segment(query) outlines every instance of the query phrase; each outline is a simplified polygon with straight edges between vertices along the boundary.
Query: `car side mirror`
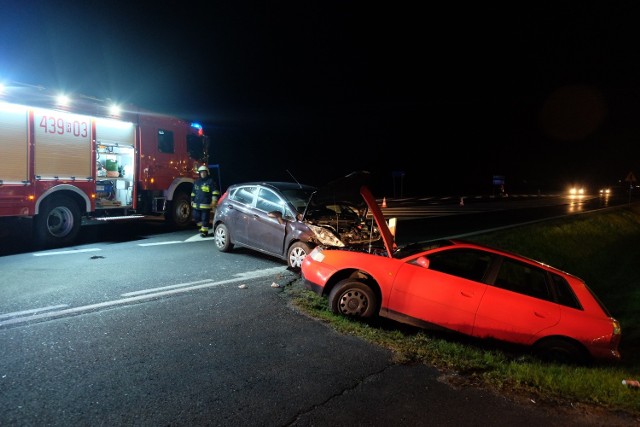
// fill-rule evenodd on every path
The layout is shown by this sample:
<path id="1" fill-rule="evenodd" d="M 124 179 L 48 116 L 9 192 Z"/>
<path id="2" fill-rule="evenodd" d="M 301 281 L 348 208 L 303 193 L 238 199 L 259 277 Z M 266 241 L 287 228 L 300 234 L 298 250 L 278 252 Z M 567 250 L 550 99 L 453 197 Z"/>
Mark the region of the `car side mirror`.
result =
<path id="1" fill-rule="evenodd" d="M 272 212 L 267 212 L 267 216 L 270 218 L 274 218 L 277 219 L 280 224 L 282 224 L 282 213 L 277 211 L 270 211 Z"/>
<path id="2" fill-rule="evenodd" d="M 421 256 L 416 259 L 416 263 L 420 266 L 425 268 L 429 268 L 430 261 L 429 260 L 429 259 L 423 256 Z"/>
<path id="3" fill-rule="evenodd" d="M 283 224 L 284 223 L 284 219 L 281 212 L 277 211 L 272 211 L 267 213 L 268 216 L 277 220 L 279 224 Z"/>

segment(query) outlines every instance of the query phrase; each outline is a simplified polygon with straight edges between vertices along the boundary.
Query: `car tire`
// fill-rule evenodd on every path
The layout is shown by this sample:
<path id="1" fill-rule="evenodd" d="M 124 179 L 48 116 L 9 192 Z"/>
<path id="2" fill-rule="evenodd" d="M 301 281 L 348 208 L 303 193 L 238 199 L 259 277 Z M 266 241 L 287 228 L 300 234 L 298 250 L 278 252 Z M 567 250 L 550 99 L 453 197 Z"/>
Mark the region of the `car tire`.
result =
<path id="1" fill-rule="evenodd" d="M 585 349 L 577 343 L 564 339 L 555 337 L 545 339 L 534 345 L 533 352 L 534 356 L 546 362 L 577 364 L 583 364 L 589 361 L 588 355 Z"/>
<path id="2" fill-rule="evenodd" d="M 233 244 L 228 229 L 225 224 L 221 223 L 215 227 L 214 234 L 214 239 L 215 245 L 219 251 L 224 252 L 230 252 L 233 248 Z"/>
<path id="3" fill-rule="evenodd" d="M 370 318 L 374 316 L 378 303 L 375 292 L 367 285 L 353 278 L 349 278 L 338 282 L 331 291 L 329 295 L 329 307 L 333 313 L 350 317 L 365 318 Z"/>
<path id="4" fill-rule="evenodd" d="M 301 269 L 302 263 L 304 259 L 312 250 L 311 246 L 304 242 L 298 241 L 291 245 L 288 252 L 287 258 L 288 266 L 295 271 L 299 271 Z"/>

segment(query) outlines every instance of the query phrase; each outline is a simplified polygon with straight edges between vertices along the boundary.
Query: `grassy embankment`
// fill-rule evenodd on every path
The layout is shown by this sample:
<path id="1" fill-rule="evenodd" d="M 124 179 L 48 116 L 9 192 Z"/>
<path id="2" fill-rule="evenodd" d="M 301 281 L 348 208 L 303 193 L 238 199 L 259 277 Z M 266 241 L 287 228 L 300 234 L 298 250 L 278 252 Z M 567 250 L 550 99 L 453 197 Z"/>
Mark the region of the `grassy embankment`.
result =
<path id="1" fill-rule="evenodd" d="M 612 410 L 620 410 L 640 416 L 640 390 L 630 389 L 621 384 L 622 378 L 640 379 L 640 206 L 633 206 L 580 215 L 471 236 L 465 239 L 513 251 L 549 264 L 582 277 L 622 326 L 621 363 L 589 366 L 571 366 L 540 363 L 522 352 L 515 352 L 486 343 L 468 340 L 462 337 L 437 334 L 382 322 L 367 323 L 355 321 L 334 315 L 328 310 L 326 300 L 304 289 L 300 279 L 287 289 L 297 307 L 310 315 L 327 323 L 340 332 L 357 336 L 392 350 L 397 363 L 424 363 L 454 374 L 459 382 L 490 387 L 500 392 L 517 393 L 542 401 L 566 403 L 572 405 L 593 405 Z"/>

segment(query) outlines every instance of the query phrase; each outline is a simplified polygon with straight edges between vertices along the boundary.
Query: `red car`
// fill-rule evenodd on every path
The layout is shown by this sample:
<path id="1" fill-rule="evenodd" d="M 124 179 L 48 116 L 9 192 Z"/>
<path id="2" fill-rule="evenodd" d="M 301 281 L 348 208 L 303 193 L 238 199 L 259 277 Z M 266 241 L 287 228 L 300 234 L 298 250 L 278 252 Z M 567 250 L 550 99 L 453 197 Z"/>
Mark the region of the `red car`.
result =
<path id="1" fill-rule="evenodd" d="M 543 359 L 563 362 L 616 361 L 620 359 L 619 346 L 621 335 L 620 323 L 613 318 L 597 297 L 580 278 L 537 261 L 516 254 L 477 244 L 454 239 L 411 244 L 398 248 L 379 208 L 367 187 L 363 186 L 360 191 L 383 236 L 384 246 L 368 251 L 317 247 L 303 260 L 301 271 L 306 286 L 327 298 L 331 309 L 336 314 L 364 318 L 380 316 L 424 328 L 443 328 L 474 337 L 492 339 L 528 347 L 537 356 Z"/>

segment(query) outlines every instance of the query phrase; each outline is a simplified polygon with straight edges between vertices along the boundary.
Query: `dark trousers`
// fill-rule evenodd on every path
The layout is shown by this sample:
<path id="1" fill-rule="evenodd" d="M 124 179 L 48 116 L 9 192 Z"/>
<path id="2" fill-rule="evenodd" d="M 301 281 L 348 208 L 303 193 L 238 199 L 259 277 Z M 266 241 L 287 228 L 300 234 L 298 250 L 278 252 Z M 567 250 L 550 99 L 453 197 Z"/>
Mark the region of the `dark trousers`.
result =
<path id="1" fill-rule="evenodd" d="M 197 223 L 201 224 L 201 230 L 206 229 L 204 230 L 208 230 L 210 219 L 211 210 L 209 209 L 204 210 L 200 209 L 193 209 L 193 218 L 196 222 Z"/>

